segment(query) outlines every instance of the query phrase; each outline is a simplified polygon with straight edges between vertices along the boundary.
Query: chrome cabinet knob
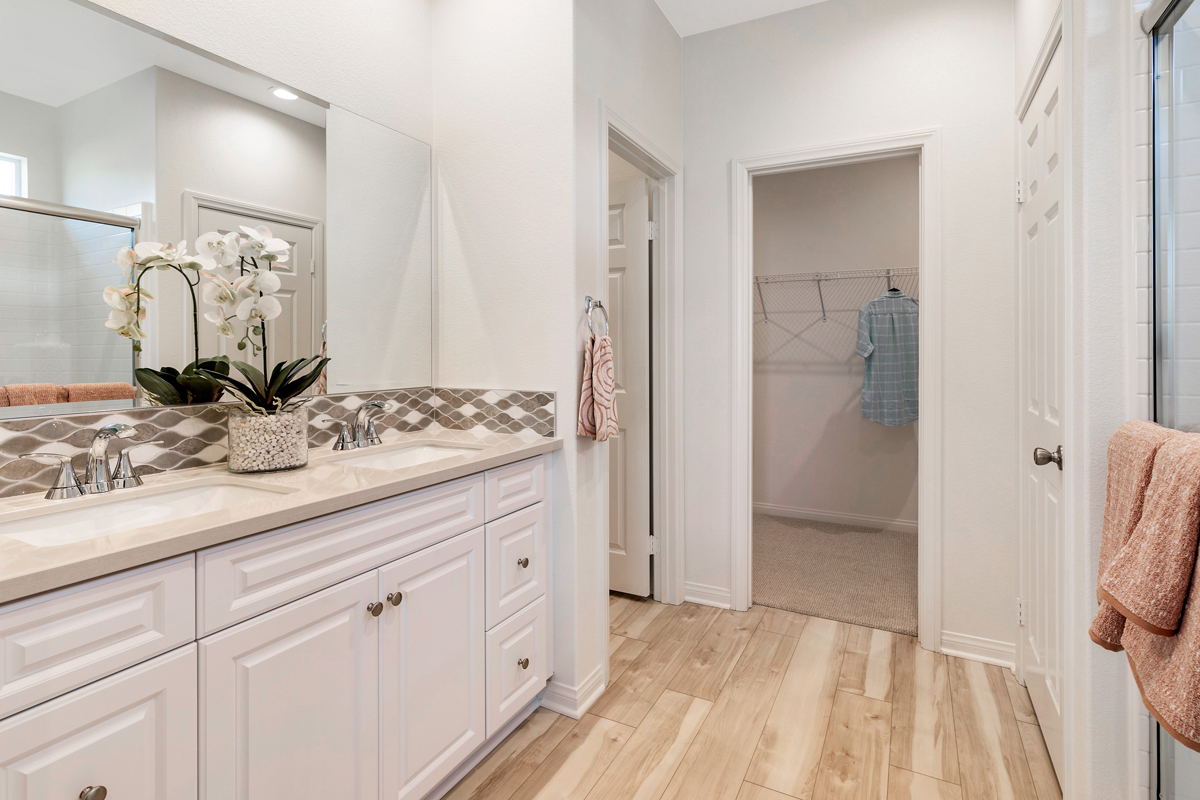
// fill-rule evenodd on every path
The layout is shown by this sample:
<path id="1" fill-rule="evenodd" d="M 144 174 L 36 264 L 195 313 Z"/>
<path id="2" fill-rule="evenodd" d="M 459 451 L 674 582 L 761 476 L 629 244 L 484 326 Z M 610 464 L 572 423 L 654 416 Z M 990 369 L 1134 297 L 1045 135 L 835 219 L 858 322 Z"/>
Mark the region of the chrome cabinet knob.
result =
<path id="1" fill-rule="evenodd" d="M 1063 449 L 1060 444 L 1053 452 L 1041 447 L 1035 448 L 1033 455 L 1035 464 L 1039 466 L 1045 466 L 1053 462 L 1061 472 L 1063 468 Z"/>
<path id="2" fill-rule="evenodd" d="M 529 663 L 530 663 L 528 657 L 523 659 L 518 659 L 517 663 L 523 670 L 528 669 Z"/>
<path id="3" fill-rule="evenodd" d="M 398 592 L 391 593 L 387 596 L 387 600 L 394 606 L 399 606 L 403 600 L 403 596 L 402 592 L 396 591 Z"/>
<path id="4" fill-rule="evenodd" d="M 90 786 L 84 789 L 79 796 L 79 800 L 104 800 L 107 796 L 107 788 L 102 786 Z"/>
<path id="5" fill-rule="evenodd" d="M 517 563 L 520 567 L 524 568 L 528 568 L 529 564 L 529 560 L 527 557 L 525 558 L 518 559 Z"/>
<path id="6" fill-rule="evenodd" d="M 375 602 L 368 605 L 367 608 L 368 612 L 374 617 L 379 617 L 382 613 L 384 609 L 384 606 L 382 602 Z"/>

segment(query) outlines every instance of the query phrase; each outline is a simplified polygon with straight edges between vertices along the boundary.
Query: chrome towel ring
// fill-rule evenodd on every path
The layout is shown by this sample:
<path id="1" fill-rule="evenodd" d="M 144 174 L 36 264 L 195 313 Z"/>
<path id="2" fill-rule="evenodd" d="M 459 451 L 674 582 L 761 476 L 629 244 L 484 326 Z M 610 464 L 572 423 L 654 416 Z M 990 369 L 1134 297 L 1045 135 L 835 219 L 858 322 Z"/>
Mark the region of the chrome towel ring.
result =
<path id="1" fill-rule="evenodd" d="M 593 335 L 598 335 L 593 324 L 592 311 L 596 309 L 600 310 L 604 317 L 605 329 L 603 336 L 608 336 L 610 332 L 610 325 L 607 311 L 601 301 L 590 296 L 585 296 L 585 311 L 587 318 L 589 329 Z"/>

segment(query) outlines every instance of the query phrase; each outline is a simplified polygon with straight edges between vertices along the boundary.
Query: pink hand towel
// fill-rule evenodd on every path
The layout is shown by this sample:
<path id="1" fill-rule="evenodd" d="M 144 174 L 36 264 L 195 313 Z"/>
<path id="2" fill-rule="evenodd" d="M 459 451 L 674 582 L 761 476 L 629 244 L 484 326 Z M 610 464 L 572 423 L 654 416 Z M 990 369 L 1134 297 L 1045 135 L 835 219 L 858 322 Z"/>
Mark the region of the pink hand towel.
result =
<path id="1" fill-rule="evenodd" d="M 605 441 L 610 437 L 618 434 L 618 426 L 615 393 L 615 378 L 612 345 L 611 340 L 607 335 L 596 339 L 593 353 L 592 390 L 594 401 L 595 437 L 597 441 Z"/>
<path id="2" fill-rule="evenodd" d="M 591 337 L 584 351 L 584 362 L 577 430 L 577 435 L 594 439 L 596 434 L 592 374 L 592 365 L 593 345 L 595 337 Z"/>
<path id="3" fill-rule="evenodd" d="M 1126 543 L 1141 519 L 1147 489 L 1150 484 L 1155 457 L 1161 446 L 1177 432 L 1140 419 L 1123 424 L 1111 437 L 1107 451 L 1108 471 L 1098 574 L 1099 581 L 1117 554 Z M 1088 634 L 1095 643 L 1108 650 L 1117 651 L 1122 649 L 1121 640 L 1126 618 L 1098 595 L 1099 607 Z"/>

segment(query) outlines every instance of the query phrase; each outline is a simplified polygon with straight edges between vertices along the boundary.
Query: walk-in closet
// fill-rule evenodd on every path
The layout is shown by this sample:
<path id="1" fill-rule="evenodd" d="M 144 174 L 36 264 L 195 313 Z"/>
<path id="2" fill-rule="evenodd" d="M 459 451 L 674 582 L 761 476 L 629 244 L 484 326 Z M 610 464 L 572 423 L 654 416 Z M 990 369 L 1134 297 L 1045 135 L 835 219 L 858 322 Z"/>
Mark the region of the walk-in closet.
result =
<path id="1" fill-rule="evenodd" d="M 917 634 L 918 377 L 920 220 L 919 161 L 915 154 L 758 176 L 753 181 L 754 350 L 753 363 L 753 603 L 905 634 Z"/>

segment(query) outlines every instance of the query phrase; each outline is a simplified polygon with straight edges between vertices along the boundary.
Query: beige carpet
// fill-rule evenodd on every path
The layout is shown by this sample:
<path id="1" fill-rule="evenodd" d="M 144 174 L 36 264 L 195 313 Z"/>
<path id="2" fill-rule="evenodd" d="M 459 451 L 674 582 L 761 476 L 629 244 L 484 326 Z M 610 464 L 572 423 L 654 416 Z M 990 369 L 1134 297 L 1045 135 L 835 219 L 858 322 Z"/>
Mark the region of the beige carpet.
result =
<path id="1" fill-rule="evenodd" d="M 753 533 L 753 600 L 754 604 L 910 635 L 917 635 L 917 535 L 835 524 L 754 514 Z"/>

